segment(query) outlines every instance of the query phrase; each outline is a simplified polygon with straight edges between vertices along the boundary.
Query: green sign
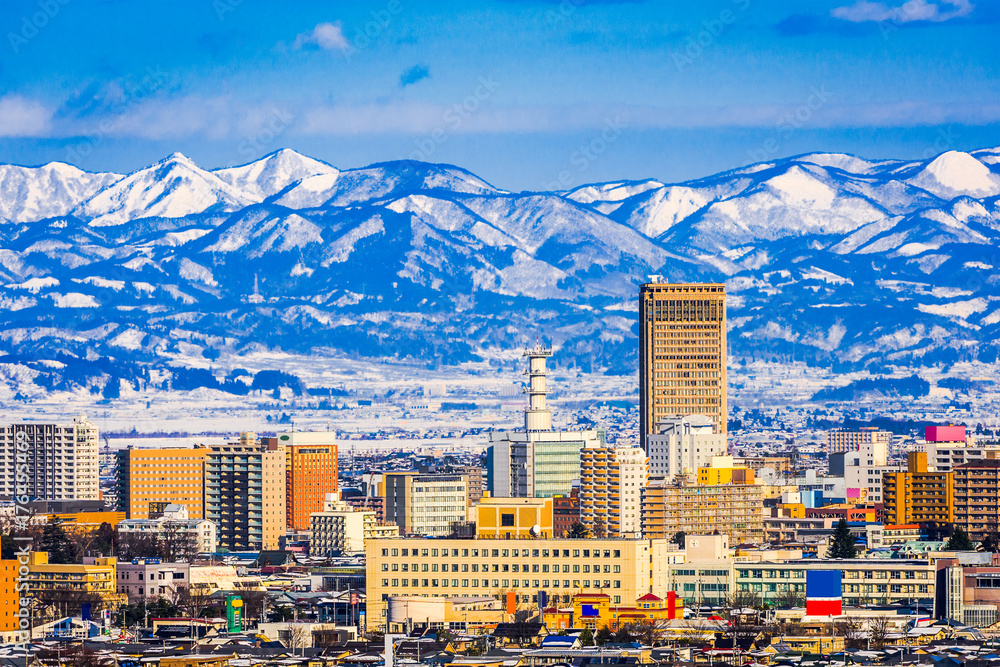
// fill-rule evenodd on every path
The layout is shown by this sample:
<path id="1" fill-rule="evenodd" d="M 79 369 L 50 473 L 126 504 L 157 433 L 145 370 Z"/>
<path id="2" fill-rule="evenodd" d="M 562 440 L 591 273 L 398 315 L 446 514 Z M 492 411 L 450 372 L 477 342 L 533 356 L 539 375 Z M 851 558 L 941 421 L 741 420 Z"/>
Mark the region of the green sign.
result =
<path id="1" fill-rule="evenodd" d="M 226 608 L 227 632 L 234 633 L 242 632 L 243 602 L 240 596 L 234 595 L 230 595 L 226 597 Z"/>

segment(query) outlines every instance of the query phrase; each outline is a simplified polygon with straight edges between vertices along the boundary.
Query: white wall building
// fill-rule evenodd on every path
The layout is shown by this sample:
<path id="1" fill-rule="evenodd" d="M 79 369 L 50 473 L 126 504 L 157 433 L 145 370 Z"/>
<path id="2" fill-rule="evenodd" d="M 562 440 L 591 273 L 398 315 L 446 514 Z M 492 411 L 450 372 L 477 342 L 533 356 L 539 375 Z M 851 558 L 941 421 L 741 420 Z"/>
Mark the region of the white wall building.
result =
<path id="1" fill-rule="evenodd" d="M 54 424 L 13 424 L 0 428 L 0 499 L 10 500 L 15 496 L 27 496 L 31 499 L 60 500 L 100 500 L 99 475 L 98 428 L 83 416 L 77 416 L 72 423 Z M 19 476 L 15 472 L 27 474 L 27 480 Z"/>
<path id="2" fill-rule="evenodd" d="M 187 508 L 181 505 L 171 504 L 164 509 L 163 517 L 155 519 L 146 519 L 124 520 L 117 525 L 120 533 L 146 533 L 155 535 L 159 540 L 172 533 L 190 536 L 196 546 L 197 553 L 215 553 L 218 549 L 217 527 L 215 523 L 206 519 L 194 520 L 188 519 Z"/>
<path id="3" fill-rule="evenodd" d="M 862 443 L 859 450 L 845 453 L 844 477 L 846 489 L 859 488 L 866 490 L 865 502 L 872 503 L 883 503 L 882 490 L 883 472 L 896 472 L 905 469 L 899 466 L 887 466 L 887 445 L 883 442 Z"/>
<path id="4" fill-rule="evenodd" d="M 400 528 L 396 525 L 379 525 L 374 511 L 362 511 L 353 509 L 338 499 L 338 494 L 327 494 L 323 512 L 310 514 L 310 555 L 319 556 L 330 556 L 365 552 L 365 540 L 387 537 L 398 537 Z"/>
<path id="5" fill-rule="evenodd" d="M 648 435 L 646 439 L 649 462 L 649 475 L 671 477 L 676 475 L 697 473 L 698 468 L 710 466 L 713 456 L 727 455 L 727 442 L 725 434 L 716 433 L 714 423 L 710 417 L 702 415 L 691 415 L 657 423 L 657 433 Z"/>
<path id="6" fill-rule="evenodd" d="M 174 600 L 181 590 L 190 587 L 190 564 L 180 562 L 164 563 L 158 558 L 137 558 L 129 562 L 120 560 L 117 564 L 117 577 L 116 588 L 117 592 L 126 594 L 129 598 L 142 597 L 163 597 Z"/>

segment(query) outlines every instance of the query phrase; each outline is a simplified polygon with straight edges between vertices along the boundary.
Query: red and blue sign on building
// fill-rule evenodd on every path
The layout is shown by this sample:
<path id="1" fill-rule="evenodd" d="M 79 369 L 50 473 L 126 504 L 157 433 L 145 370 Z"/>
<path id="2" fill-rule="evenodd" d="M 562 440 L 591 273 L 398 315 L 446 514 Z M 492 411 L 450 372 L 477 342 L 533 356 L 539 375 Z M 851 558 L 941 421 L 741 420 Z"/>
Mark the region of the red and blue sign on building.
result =
<path id="1" fill-rule="evenodd" d="M 836 570 L 817 570 L 813 571 L 806 571 L 806 614 L 812 616 L 838 616 L 842 614 L 842 571 Z"/>

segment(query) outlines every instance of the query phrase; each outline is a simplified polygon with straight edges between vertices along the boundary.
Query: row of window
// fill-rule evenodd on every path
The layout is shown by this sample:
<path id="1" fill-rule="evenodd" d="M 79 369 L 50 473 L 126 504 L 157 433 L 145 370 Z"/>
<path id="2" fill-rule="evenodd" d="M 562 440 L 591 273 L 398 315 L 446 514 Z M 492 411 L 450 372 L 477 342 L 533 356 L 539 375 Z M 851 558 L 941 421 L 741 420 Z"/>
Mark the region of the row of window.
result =
<path id="1" fill-rule="evenodd" d="M 550 557 L 559 558 L 561 553 L 559 549 L 477 549 L 462 549 L 452 548 L 450 552 L 451 557 L 459 557 L 461 551 L 461 558 L 480 557 L 480 550 L 483 557 L 488 557 L 492 554 L 492 558 L 525 557 L 532 557 L 536 558 L 541 557 L 546 558 Z M 399 556 L 445 557 L 449 557 L 449 549 L 425 548 L 421 549 L 395 548 L 382 548 L 382 557 Z M 572 551 L 572 559 L 581 557 L 590 558 L 593 551 L 593 558 L 621 558 L 621 551 L 616 549 L 612 550 L 588 549 L 561 549 L 562 558 L 569 558 Z"/>
<path id="2" fill-rule="evenodd" d="M 571 580 L 551 580 L 467 579 L 405 579 L 391 579 L 391 587 L 400 587 L 424 588 L 433 587 L 459 587 L 459 580 L 462 588 L 490 588 L 492 583 L 492 588 L 503 588 L 518 587 L 519 581 L 522 588 L 599 588 L 621 588 L 621 580 L 603 580 L 603 585 L 601 580 L 573 580 L 570 586 Z M 381 580 L 383 587 L 390 587 L 390 579 L 385 578 Z"/>
<path id="3" fill-rule="evenodd" d="M 481 565 L 474 563 L 470 564 L 466 563 L 461 563 L 461 571 L 458 564 L 453 562 L 450 566 L 450 572 L 517 572 L 550 573 L 550 566 L 546 564 L 520 565 L 516 563 L 489 564 L 485 563 Z M 407 563 L 391 563 L 391 571 L 414 572 L 449 572 L 449 563 L 440 564 L 440 570 L 438 563 L 415 563 L 411 565 Z M 598 573 L 602 572 L 602 565 L 574 564 L 571 572 L 578 573 L 587 573 Z M 621 565 L 610 565 L 604 564 L 603 573 L 621 573 Z M 381 563 L 381 572 L 390 571 L 390 563 Z M 565 564 L 561 566 L 563 573 L 570 573 L 570 565 Z M 559 565 L 552 565 L 551 573 L 559 573 Z"/>

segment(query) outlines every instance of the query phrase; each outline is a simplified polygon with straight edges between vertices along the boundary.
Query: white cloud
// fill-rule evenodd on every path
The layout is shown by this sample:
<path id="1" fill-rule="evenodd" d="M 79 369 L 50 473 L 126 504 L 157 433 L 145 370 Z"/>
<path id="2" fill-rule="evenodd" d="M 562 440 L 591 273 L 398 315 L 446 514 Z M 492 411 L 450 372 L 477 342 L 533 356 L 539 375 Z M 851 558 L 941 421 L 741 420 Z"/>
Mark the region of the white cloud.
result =
<path id="1" fill-rule="evenodd" d="M 293 44 L 293 49 L 297 50 L 307 45 L 314 45 L 331 52 L 348 52 L 352 47 L 343 33 L 340 23 L 323 22 L 316 25 L 311 32 L 299 34 Z"/>
<path id="2" fill-rule="evenodd" d="M 19 95 L 14 94 L 0 97 L 0 136 L 9 137 L 42 136 L 46 134 L 49 128 L 52 112 L 39 102 L 25 98 Z"/>
<path id="3" fill-rule="evenodd" d="M 853 5 L 835 8 L 830 12 L 833 17 L 856 23 L 869 22 L 891 22 L 899 24 L 921 21 L 940 22 L 968 15 L 974 10 L 975 6 L 968 0 L 941 0 L 941 2 L 928 2 L 928 0 L 911 0 L 897 7 L 890 7 L 880 2 L 870 2 L 866 0 L 860 0 Z"/>

